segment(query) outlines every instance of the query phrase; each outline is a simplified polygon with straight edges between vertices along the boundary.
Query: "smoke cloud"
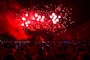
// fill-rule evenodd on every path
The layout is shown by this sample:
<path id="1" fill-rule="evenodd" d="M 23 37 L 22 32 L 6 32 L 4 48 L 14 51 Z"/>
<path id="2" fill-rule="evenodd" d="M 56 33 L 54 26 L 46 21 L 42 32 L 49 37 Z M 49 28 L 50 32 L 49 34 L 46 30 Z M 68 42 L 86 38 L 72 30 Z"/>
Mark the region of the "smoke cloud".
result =
<path id="1" fill-rule="evenodd" d="M 10 3 L 9 2 L 7 6 L 7 2 L 3 1 L 4 2 L 0 3 L 0 8 L 2 8 L 0 11 L 0 34 L 8 33 L 11 37 L 12 36 L 18 40 L 27 39 L 28 37 L 22 29 L 22 27 L 18 25 L 16 20 L 16 16 L 15 16 L 17 12 L 21 7 L 16 3 L 14 1 L 13 5 Z M 10 1 L 11 1 L 12 0 L 10 0 Z"/>

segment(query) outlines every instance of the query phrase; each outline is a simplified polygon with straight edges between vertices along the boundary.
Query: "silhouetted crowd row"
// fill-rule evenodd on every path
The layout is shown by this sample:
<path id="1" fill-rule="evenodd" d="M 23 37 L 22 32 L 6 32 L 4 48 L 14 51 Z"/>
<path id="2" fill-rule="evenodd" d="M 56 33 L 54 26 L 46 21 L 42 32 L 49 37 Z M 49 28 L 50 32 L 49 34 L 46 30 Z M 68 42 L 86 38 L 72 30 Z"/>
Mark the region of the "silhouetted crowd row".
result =
<path id="1" fill-rule="evenodd" d="M 8 40 L 9 43 L 3 43 L 5 42 L 0 43 L 0 60 L 90 60 L 90 44 L 87 42 L 83 42 L 83 43 L 80 41 L 74 43 L 72 42 L 73 43 L 66 41 L 55 41 L 49 42 L 51 41 L 43 42 L 36 42 L 38 43 L 26 41 L 26 44 L 23 40 L 22 42 L 24 43 L 20 43 L 20 41 L 14 42 L 16 43 L 11 42 L 11 44 Z"/>

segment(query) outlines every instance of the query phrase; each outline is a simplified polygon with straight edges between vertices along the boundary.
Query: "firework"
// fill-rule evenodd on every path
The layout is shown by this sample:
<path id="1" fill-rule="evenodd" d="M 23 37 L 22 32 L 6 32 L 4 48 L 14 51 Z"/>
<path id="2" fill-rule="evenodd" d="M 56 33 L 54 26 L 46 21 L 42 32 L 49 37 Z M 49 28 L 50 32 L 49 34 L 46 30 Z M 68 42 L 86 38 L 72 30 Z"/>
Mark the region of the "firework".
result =
<path id="1" fill-rule="evenodd" d="M 74 21 L 72 21 L 72 16 L 71 18 L 72 14 L 71 16 L 72 12 L 72 8 L 68 8 L 61 6 L 63 5 L 53 6 L 51 3 L 50 5 L 46 5 L 42 8 L 38 5 L 33 7 L 33 8 L 22 9 L 19 13 L 18 15 L 17 13 L 17 20 L 19 20 L 18 24 L 19 24 L 23 27 L 21 28 L 32 30 L 30 31 L 40 30 L 38 29 L 42 30 L 43 29 L 48 30 L 54 32 L 58 30 L 62 32 L 60 33 L 67 31 L 67 28 L 69 25 L 74 23 Z"/>

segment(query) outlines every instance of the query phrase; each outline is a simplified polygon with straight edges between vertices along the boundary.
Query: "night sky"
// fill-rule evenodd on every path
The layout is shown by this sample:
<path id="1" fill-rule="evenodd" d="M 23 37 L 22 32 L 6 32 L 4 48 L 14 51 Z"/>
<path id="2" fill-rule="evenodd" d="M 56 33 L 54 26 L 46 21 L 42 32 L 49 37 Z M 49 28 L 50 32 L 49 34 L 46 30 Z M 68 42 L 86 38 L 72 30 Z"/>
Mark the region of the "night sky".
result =
<path id="1" fill-rule="evenodd" d="M 89 16 L 90 12 L 90 8 L 89 5 L 90 7 L 89 3 L 90 5 L 89 0 L 18 0 L 19 3 L 23 6 L 27 8 L 33 5 L 40 4 L 42 6 L 46 4 L 48 5 L 49 4 L 56 4 L 54 5 L 58 4 L 62 4 L 67 7 L 72 7 L 73 9 L 73 18 L 75 21 L 75 23 L 69 28 L 75 27 L 79 25 L 83 24 L 89 21 L 90 21 L 90 14 Z"/>

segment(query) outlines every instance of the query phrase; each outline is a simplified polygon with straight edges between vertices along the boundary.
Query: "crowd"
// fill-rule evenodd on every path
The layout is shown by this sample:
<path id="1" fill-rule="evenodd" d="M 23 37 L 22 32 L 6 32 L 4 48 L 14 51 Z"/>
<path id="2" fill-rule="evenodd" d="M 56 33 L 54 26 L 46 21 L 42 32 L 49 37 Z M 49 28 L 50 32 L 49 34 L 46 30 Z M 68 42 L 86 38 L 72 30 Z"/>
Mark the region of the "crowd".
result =
<path id="1" fill-rule="evenodd" d="M 20 41 L 9 42 L 7 43 L 3 41 L 1 42 L 0 43 L 0 60 L 90 60 L 90 46 L 89 42 L 84 42 L 78 41 L 74 43 L 75 42 L 65 41 L 50 41 L 44 42 L 46 41 L 42 42 L 37 42 L 39 41 L 35 42 L 27 41 L 26 42 L 24 41 L 20 42 Z"/>

